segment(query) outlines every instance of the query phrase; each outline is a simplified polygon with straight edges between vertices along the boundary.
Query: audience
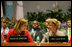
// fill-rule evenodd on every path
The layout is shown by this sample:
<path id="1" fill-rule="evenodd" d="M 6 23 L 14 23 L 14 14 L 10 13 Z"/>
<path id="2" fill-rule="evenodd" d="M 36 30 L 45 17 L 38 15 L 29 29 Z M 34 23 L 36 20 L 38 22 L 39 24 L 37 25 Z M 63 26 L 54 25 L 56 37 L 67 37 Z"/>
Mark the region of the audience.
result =
<path id="1" fill-rule="evenodd" d="M 71 43 L 71 19 L 68 19 L 67 22 L 67 27 L 64 29 L 61 25 L 62 23 L 56 19 L 52 18 L 54 19 L 50 18 L 47 18 L 45 21 L 45 27 L 47 28 L 43 29 L 39 29 L 39 22 L 35 20 L 32 22 L 32 28 L 29 28 L 29 32 L 28 29 L 28 21 L 26 19 L 22 18 L 17 21 L 13 29 L 9 29 L 8 27 L 8 23 L 7 18 L 3 18 L 2 20 L 1 33 L 1 42 L 9 42 L 9 37 L 12 36 L 28 36 L 28 42 L 36 42 L 40 43 L 38 42 L 44 43 L 45 42 L 49 42 L 49 36 L 68 36 L 68 42 Z"/>

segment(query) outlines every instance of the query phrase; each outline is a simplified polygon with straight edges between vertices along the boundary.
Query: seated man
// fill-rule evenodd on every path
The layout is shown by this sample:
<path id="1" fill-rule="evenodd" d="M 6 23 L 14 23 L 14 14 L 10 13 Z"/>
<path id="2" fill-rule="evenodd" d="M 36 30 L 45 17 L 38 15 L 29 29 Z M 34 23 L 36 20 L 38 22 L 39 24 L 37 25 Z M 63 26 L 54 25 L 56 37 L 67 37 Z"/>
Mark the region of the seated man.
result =
<path id="1" fill-rule="evenodd" d="M 1 33 L 1 42 L 5 42 L 7 38 L 7 34 L 9 30 L 8 25 L 7 27 L 8 23 L 7 18 L 3 18 L 2 21 Z"/>
<path id="2" fill-rule="evenodd" d="M 37 38 L 39 41 L 39 33 L 40 29 L 38 28 L 39 24 L 39 22 L 35 20 L 35 21 L 32 22 L 32 27 L 33 28 L 29 29 L 31 37 L 32 37 L 35 42 L 37 42 Z"/>
<path id="3" fill-rule="evenodd" d="M 47 32 L 45 33 L 41 42 L 41 43 L 48 42 L 49 42 L 49 36 L 65 36 L 65 34 L 63 32 L 59 31 L 58 30 L 58 23 L 57 19 L 51 19 L 47 22 L 49 23 L 48 26 L 49 32 Z"/>

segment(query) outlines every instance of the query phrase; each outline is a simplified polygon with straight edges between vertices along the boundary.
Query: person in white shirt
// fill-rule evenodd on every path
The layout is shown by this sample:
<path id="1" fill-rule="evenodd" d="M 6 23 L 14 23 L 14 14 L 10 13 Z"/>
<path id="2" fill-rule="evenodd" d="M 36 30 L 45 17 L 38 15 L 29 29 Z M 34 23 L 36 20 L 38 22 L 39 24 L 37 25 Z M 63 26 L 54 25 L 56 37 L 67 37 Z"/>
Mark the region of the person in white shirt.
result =
<path id="1" fill-rule="evenodd" d="M 68 35 L 68 39 L 70 42 L 71 34 L 71 19 L 68 19 L 67 22 L 66 33 L 67 37 Z"/>
<path id="2" fill-rule="evenodd" d="M 9 31 L 7 18 L 4 17 L 2 20 L 2 24 L 1 31 L 1 41 L 3 41 L 4 42 L 7 38 L 7 34 Z"/>

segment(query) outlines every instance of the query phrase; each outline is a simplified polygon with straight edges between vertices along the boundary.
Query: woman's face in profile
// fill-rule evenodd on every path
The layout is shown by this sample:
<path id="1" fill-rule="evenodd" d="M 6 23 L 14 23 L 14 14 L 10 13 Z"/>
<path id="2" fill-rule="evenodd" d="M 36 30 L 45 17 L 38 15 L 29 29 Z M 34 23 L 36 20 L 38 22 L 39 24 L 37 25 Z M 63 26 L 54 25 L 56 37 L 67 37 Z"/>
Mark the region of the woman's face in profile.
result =
<path id="1" fill-rule="evenodd" d="M 22 25 L 20 29 L 22 31 L 28 30 L 27 29 L 27 25 L 28 27 L 27 23 L 26 23 Z"/>
<path id="2" fill-rule="evenodd" d="M 56 33 L 56 25 L 55 27 L 54 23 L 50 22 L 48 26 L 49 30 L 53 33 Z"/>
<path id="3" fill-rule="evenodd" d="M 46 20 L 45 25 L 48 29 L 48 21 L 47 22 Z"/>

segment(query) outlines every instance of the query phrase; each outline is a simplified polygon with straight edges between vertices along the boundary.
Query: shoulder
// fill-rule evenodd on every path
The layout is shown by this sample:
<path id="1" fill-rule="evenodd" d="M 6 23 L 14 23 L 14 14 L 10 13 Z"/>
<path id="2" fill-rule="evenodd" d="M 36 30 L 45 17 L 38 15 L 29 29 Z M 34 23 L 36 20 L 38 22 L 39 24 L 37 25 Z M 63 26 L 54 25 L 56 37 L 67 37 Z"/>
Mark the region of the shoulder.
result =
<path id="1" fill-rule="evenodd" d="M 25 32 L 25 36 L 29 36 L 30 35 L 29 30 L 26 30 Z"/>
<path id="2" fill-rule="evenodd" d="M 5 28 L 8 29 L 9 29 L 9 27 Z"/>
<path id="3" fill-rule="evenodd" d="M 47 32 L 42 36 L 48 36 L 49 34 L 49 32 Z"/>
<path id="4" fill-rule="evenodd" d="M 52 36 L 52 32 L 50 31 L 48 32 L 47 32 L 43 35 L 48 37 L 51 36 Z"/>
<path id="5" fill-rule="evenodd" d="M 46 29 L 42 29 L 42 30 L 39 31 L 42 32 L 44 32 L 42 33 L 46 32 Z"/>
<path id="6" fill-rule="evenodd" d="M 11 33 L 16 29 L 10 29 L 9 32 Z"/>
<path id="7" fill-rule="evenodd" d="M 57 30 L 57 33 L 55 33 L 59 36 L 65 36 L 64 32 Z"/>
<path id="8" fill-rule="evenodd" d="M 5 30 L 8 32 L 9 30 L 9 28 L 7 26 Z"/>
<path id="9" fill-rule="evenodd" d="M 26 30 L 25 33 L 29 33 L 29 30 Z"/>

